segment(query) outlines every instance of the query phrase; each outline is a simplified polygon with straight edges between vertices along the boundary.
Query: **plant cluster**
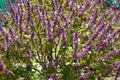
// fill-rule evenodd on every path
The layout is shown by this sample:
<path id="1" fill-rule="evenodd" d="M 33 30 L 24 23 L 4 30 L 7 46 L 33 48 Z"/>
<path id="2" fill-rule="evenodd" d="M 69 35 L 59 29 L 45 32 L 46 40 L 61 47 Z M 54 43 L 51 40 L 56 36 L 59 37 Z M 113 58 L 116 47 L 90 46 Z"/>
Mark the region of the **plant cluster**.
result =
<path id="1" fill-rule="evenodd" d="M 119 26 L 120 18 L 119 20 L 120 12 L 117 8 L 116 10 L 116 5 L 112 5 L 111 7 L 102 6 L 97 0 L 93 1 L 94 0 L 38 0 L 40 1 L 34 0 L 20 0 L 15 2 L 15 4 L 11 4 L 10 0 L 6 0 L 10 11 L 4 14 L 0 14 L 0 80 L 58 80 L 99 80 L 104 79 L 107 77 L 114 77 L 115 80 L 120 76 L 120 64 L 119 60 L 120 50 L 120 34 L 119 36 L 120 30 Z"/>

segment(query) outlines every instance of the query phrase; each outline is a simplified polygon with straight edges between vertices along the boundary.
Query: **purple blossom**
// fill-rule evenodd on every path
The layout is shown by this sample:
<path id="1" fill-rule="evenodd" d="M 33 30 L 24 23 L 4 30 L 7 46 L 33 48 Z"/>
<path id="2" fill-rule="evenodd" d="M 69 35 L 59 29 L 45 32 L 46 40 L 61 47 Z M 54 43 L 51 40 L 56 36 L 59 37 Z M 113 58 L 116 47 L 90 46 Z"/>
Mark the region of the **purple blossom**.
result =
<path id="1" fill-rule="evenodd" d="M 44 8 L 42 12 L 42 17 L 41 15 L 42 19 L 42 22 L 45 26 L 45 20 L 47 19 L 45 19 L 47 15 L 47 10 Z"/>
<path id="2" fill-rule="evenodd" d="M 20 14 L 19 12 L 18 19 L 18 25 L 21 26 L 22 24 L 23 16 L 23 12 L 22 3 L 20 1 L 20 5 L 18 7 Z"/>
<path id="3" fill-rule="evenodd" d="M 28 49 L 26 53 L 27 58 L 28 57 L 32 57 L 32 53 L 30 49 Z"/>
<path id="4" fill-rule="evenodd" d="M 7 68 L 3 68 L 3 74 L 4 72 L 7 76 L 9 74 L 9 70 Z"/>
<path id="5" fill-rule="evenodd" d="M 43 63 L 42 66 L 42 70 L 45 70 L 47 68 L 46 63 Z"/>
<path id="6" fill-rule="evenodd" d="M 62 17 L 65 22 L 67 22 L 67 18 L 65 14 L 61 14 Z"/>
<path id="7" fill-rule="evenodd" d="M 70 20 L 72 20 L 72 19 L 76 14 L 76 10 L 73 10 L 71 16 L 70 15 Z"/>
<path id="8" fill-rule="evenodd" d="M 82 75 L 81 74 L 80 79 L 86 80 L 89 76 L 90 77 L 92 73 L 91 72 L 91 71 L 84 73 L 84 75 Z"/>
<path id="9" fill-rule="evenodd" d="M 77 32 L 74 33 L 73 44 L 73 49 L 74 47 L 73 52 L 76 53 L 77 52 L 78 46 L 78 39 L 79 37 Z"/>
<path id="10" fill-rule="evenodd" d="M 15 40 L 16 39 L 16 35 L 14 29 L 13 28 L 9 28 L 10 36 L 11 34 L 11 39 Z"/>
<path id="11" fill-rule="evenodd" d="M 85 8 L 88 9 L 90 6 L 90 1 L 87 1 L 85 4 Z"/>
<path id="12" fill-rule="evenodd" d="M 54 73 L 50 75 L 50 79 L 48 80 L 56 80 L 55 77 L 56 79 L 56 75 Z"/>
<path id="13" fill-rule="evenodd" d="M 22 40 L 20 40 L 17 38 L 16 37 L 15 41 L 20 47 L 21 41 Z"/>
<path id="14" fill-rule="evenodd" d="M 63 11 L 63 7 L 64 6 L 60 5 L 57 12 L 59 14 Z"/>
<path id="15" fill-rule="evenodd" d="M 26 69 L 27 71 L 31 71 L 32 70 L 32 66 L 31 65 L 27 65 Z"/>
<path id="16" fill-rule="evenodd" d="M 66 0 L 65 4 L 66 2 L 67 6 L 69 4 L 69 0 Z"/>
<path id="17" fill-rule="evenodd" d="M 59 60 L 57 60 L 53 63 L 53 67 L 56 69 L 57 68 L 59 64 Z"/>
<path id="18" fill-rule="evenodd" d="M 3 62 L 1 55 L 0 57 L 0 68 L 2 69 L 4 65 Z"/>
<path id="19" fill-rule="evenodd" d="M 33 40 L 34 38 L 34 32 L 31 32 L 30 36 L 30 40 Z"/>

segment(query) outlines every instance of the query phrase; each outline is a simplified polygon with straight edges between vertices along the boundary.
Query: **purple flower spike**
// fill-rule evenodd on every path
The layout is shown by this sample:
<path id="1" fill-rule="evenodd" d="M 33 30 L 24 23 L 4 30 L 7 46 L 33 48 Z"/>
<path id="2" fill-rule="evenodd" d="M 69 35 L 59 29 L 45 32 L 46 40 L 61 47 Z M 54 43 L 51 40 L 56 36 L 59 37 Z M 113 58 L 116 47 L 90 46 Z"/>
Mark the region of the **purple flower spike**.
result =
<path id="1" fill-rule="evenodd" d="M 109 65 L 109 67 L 114 68 L 118 68 L 120 65 L 120 61 L 113 63 Z"/>
<path id="2" fill-rule="evenodd" d="M 26 53 L 27 58 L 28 57 L 32 57 L 32 53 L 30 49 L 28 49 Z"/>
<path id="3" fill-rule="evenodd" d="M 40 22 L 41 21 L 42 21 L 41 15 L 43 14 L 41 13 L 38 6 L 36 6 L 36 11 Z"/>
<path id="4" fill-rule="evenodd" d="M 120 54 L 120 49 L 116 49 L 118 50 L 114 50 L 110 52 L 110 53 L 103 57 L 102 61 L 106 61 L 110 58 L 116 56 L 118 54 Z"/>
<path id="5" fill-rule="evenodd" d="M 48 21 L 46 28 L 46 34 L 48 38 L 48 40 L 52 40 L 53 38 L 53 29 L 52 25 L 50 21 Z"/>
<path id="6" fill-rule="evenodd" d="M 78 37 L 79 37 L 77 32 L 74 33 L 73 44 L 73 49 L 74 47 L 73 52 L 76 53 L 77 52 L 78 46 Z"/>
<path id="7" fill-rule="evenodd" d="M 118 80 L 118 78 L 120 75 L 120 65 L 117 69 L 116 75 L 114 80 Z"/>
<path id="8" fill-rule="evenodd" d="M 107 45 L 111 40 L 115 39 L 115 37 L 116 37 L 119 32 L 120 34 L 120 29 L 118 29 L 114 31 L 108 38 L 103 41 L 103 43 Z"/>
<path id="9" fill-rule="evenodd" d="M 93 46 L 89 46 L 83 50 L 83 52 L 76 54 L 76 56 L 74 57 L 79 58 L 83 58 L 87 56 L 87 55 L 91 53 L 88 53 L 91 51 L 92 47 Z"/>
<path id="10" fill-rule="evenodd" d="M 67 39 L 66 28 L 65 27 L 61 27 L 62 34 L 61 32 L 62 39 L 63 45 L 64 46 L 68 45 L 67 44 Z"/>
<path id="11" fill-rule="evenodd" d="M 5 43 L 6 47 L 10 47 L 10 42 L 8 34 L 6 34 L 5 37 Z"/>
<path id="12" fill-rule="evenodd" d="M 95 22 L 98 15 L 97 16 L 98 10 L 97 8 L 96 10 L 90 17 L 91 20 L 89 22 L 86 28 L 92 27 Z"/>
<path id="13" fill-rule="evenodd" d="M 105 27 L 105 24 L 100 24 L 102 25 L 99 25 L 95 32 L 93 34 L 90 38 L 85 44 L 84 47 L 86 47 L 90 45 L 93 40 L 97 37 L 99 32 Z"/>

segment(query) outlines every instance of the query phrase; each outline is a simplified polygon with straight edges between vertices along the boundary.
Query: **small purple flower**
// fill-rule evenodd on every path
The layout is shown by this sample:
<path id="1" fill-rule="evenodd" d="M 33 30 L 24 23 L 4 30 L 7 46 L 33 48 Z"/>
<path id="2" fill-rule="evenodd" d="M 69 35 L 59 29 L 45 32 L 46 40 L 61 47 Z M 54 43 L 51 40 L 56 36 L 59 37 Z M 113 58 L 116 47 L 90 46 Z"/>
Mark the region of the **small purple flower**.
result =
<path id="1" fill-rule="evenodd" d="M 31 32 L 30 36 L 30 40 L 33 40 L 34 38 L 34 32 Z"/>
<path id="2" fill-rule="evenodd" d="M 3 61 L 1 55 L 0 58 L 0 68 L 3 68 Z"/>
<path id="3" fill-rule="evenodd" d="M 50 75 L 50 79 L 48 80 L 56 80 L 56 75 L 54 73 Z"/>
<path id="4" fill-rule="evenodd" d="M 90 77 L 92 73 L 91 72 L 90 70 L 89 72 L 87 72 L 80 76 L 80 79 L 86 80 L 89 76 Z"/>
<path id="5" fill-rule="evenodd" d="M 32 70 L 32 66 L 31 65 L 27 65 L 26 69 L 27 71 L 31 71 Z"/>
<path id="6" fill-rule="evenodd" d="M 87 1 L 85 4 L 85 8 L 88 9 L 90 6 L 90 1 Z"/>
<path id="7" fill-rule="evenodd" d="M 76 14 L 76 10 L 73 10 L 71 16 L 70 15 L 70 19 L 71 21 Z"/>
<path id="8" fill-rule="evenodd" d="M 67 18 L 65 14 L 61 14 L 62 17 L 65 22 L 67 22 Z"/>
<path id="9" fill-rule="evenodd" d="M 3 68 L 3 74 L 4 72 L 7 76 L 9 74 L 9 70 L 7 68 Z"/>
<path id="10" fill-rule="evenodd" d="M 63 6 L 61 4 L 60 7 L 58 9 L 57 13 L 60 14 L 63 10 Z"/>
<path id="11" fill-rule="evenodd" d="M 46 63 L 43 63 L 42 66 L 42 70 L 45 70 L 47 68 Z"/>
<path id="12" fill-rule="evenodd" d="M 27 58 L 28 57 L 32 57 L 32 53 L 30 49 L 28 49 L 26 53 Z"/>
<path id="13" fill-rule="evenodd" d="M 57 68 L 59 64 L 59 60 L 57 60 L 53 63 L 53 67 L 56 69 Z"/>

